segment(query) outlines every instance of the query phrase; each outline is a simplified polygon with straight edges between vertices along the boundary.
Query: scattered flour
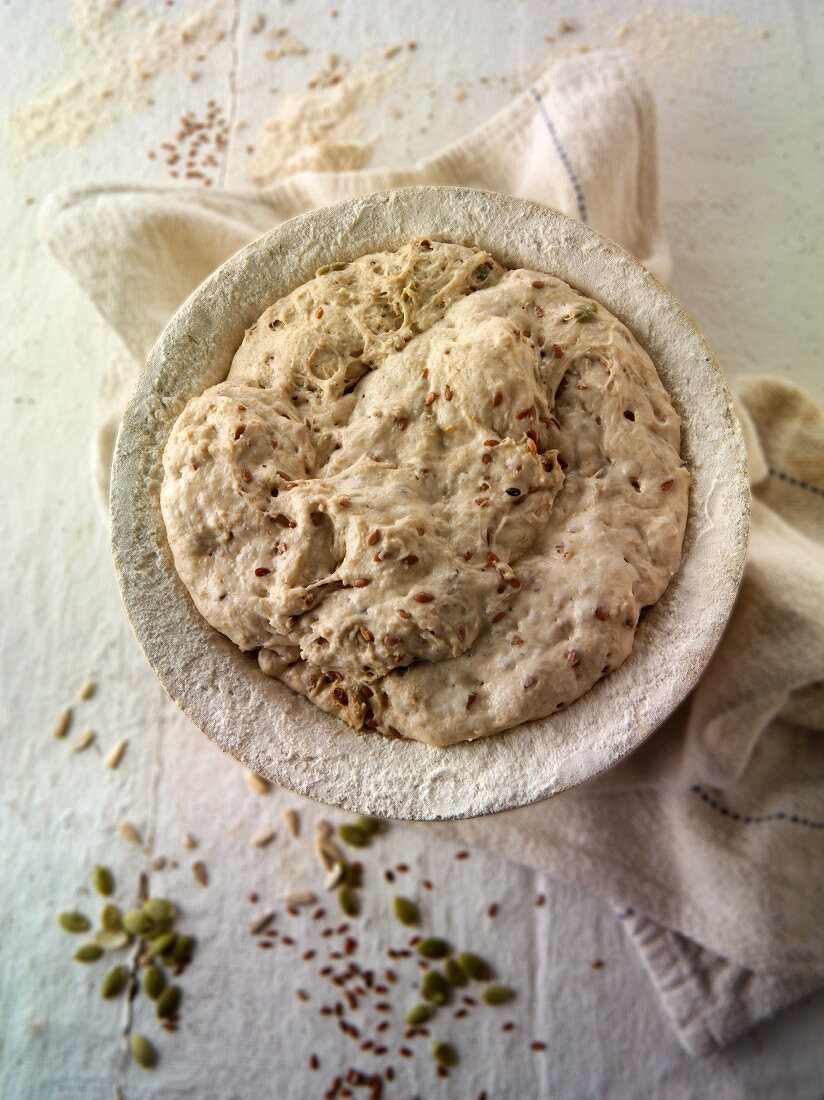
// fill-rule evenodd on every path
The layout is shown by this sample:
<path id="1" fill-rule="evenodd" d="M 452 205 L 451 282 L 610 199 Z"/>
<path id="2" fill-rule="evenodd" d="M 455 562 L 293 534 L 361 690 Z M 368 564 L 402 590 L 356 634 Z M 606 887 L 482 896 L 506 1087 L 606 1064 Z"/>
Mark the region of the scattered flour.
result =
<path id="1" fill-rule="evenodd" d="M 19 159 L 28 159 L 67 146 L 78 145 L 117 118 L 151 104 L 150 85 L 159 74 L 175 70 L 190 69 L 228 35 L 230 7 L 220 0 L 194 5 L 185 10 L 166 7 L 162 14 L 137 0 L 73 0 L 72 19 L 64 55 L 55 66 L 56 76 L 29 100 L 12 111 L 4 121 L 4 141 L 10 152 Z"/>
<path id="2" fill-rule="evenodd" d="M 275 115 L 264 124 L 258 136 L 254 154 L 247 167 L 248 176 L 258 185 L 265 186 L 277 179 L 305 170 L 322 171 L 361 169 L 368 163 L 379 135 L 364 136 L 365 123 L 358 109 L 368 104 L 377 104 L 382 93 L 396 82 L 404 66 L 403 62 L 388 63 L 383 58 L 366 58 L 353 67 L 331 54 L 323 69 L 307 83 L 307 88 L 286 98 Z"/>

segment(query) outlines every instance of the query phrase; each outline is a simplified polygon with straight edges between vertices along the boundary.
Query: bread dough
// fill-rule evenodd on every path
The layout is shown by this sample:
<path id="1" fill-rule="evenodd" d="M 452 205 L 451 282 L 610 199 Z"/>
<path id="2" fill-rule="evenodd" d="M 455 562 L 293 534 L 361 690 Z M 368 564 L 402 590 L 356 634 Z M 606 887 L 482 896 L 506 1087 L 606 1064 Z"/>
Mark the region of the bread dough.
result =
<path id="1" fill-rule="evenodd" d="M 247 332 L 225 381 L 190 401 L 175 424 L 165 449 L 161 507 L 176 567 L 201 615 L 244 650 L 256 651 L 260 667 L 355 727 L 441 746 L 493 733 L 568 706 L 630 654 L 640 610 L 658 600 L 679 563 L 688 507 L 689 476 L 679 455 L 680 421 L 649 357 L 623 325 L 602 307 L 545 272 L 505 269 L 483 250 L 418 239 L 394 251 L 322 268 L 316 277 L 272 305 Z"/>

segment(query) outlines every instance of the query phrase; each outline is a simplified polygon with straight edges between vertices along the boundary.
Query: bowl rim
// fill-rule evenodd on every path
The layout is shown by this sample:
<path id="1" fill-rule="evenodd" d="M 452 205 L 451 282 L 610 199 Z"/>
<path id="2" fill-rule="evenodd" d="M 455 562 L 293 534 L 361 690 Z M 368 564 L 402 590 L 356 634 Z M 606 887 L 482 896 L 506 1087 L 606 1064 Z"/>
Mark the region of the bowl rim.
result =
<path id="1" fill-rule="evenodd" d="M 750 497 L 743 438 L 721 370 L 698 328 L 665 287 L 636 259 L 589 227 L 539 203 L 478 189 L 448 186 L 416 186 L 375 193 L 300 214 L 259 237 L 227 260 L 191 294 L 166 325 L 148 357 L 120 423 L 112 468 L 110 541 L 119 587 L 131 626 L 148 660 L 169 695 L 203 733 L 247 767 L 300 794 L 356 812 L 416 820 L 456 819 L 504 811 L 538 802 L 606 771 L 642 744 L 690 692 L 713 653 L 729 618 L 743 573 L 749 523 Z M 630 657 L 566 710 L 477 741 L 442 748 L 358 733 L 273 678 L 201 618 L 174 568 L 159 507 L 162 451 L 173 423 L 190 397 L 223 378 L 244 331 L 271 303 L 310 278 L 329 257 L 348 260 L 420 237 L 480 245 L 503 263 L 555 274 L 602 304 L 623 322 L 650 354 L 682 418 L 682 454 L 693 478 L 682 562 L 661 599 L 644 613 Z"/>

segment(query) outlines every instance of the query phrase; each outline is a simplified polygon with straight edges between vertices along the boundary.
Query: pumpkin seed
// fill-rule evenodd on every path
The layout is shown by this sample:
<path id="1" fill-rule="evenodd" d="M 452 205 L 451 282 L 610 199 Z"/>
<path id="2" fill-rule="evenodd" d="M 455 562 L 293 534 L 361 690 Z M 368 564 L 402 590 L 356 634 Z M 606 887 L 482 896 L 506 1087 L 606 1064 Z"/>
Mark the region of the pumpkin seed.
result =
<path id="1" fill-rule="evenodd" d="M 103 948 L 94 942 L 90 942 L 80 946 L 74 954 L 75 961 L 86 963 L 95 961 L 101 957 L 103 953 Z"/>
<path id="2" fill-rule="evenodd" d="M 122 917 L 122 924 L 124 929 L 131 934 L 137 936 L 144 936 L 151 931 L 153 927 L 153 923 L 150 917 L 141 909 L 134 908 L 126 911 Z"/>
<path id="3" fill-rule="evenodd" d="M 446 957 L 450 952 L 450 945 L 444 940 L 437 937 L 428 937 L 419 941 L 416 947 L 418 954 L 427 959 L 440 959 Z"/>
<path id="4" fill-rule="evenodd" d="M 381 831 L 383 823 L 380 819 L 371 816 L 361 815 L 356 820 L 356 824 L 367 836 L 371 836 Z"/>
<path id="5" fill-rule="evenodd" d="M 56 719 L 52 729 L 52 737 L 56 739 L 61 739 L 65 737 L 70 727 L 73 715 L 73 711 L 71 707 L 66 707 L 60 713 Z"/>
<path id="6" fill-rule="evenodd" d="M 122 914 L 120 908 L 112 903 L 106 903 L 101 910 L 100 921 L 102 928 L 109 930 L 120 930 L 122 927 Z"/>
<path id="7" fill-rule="evenodd" d="M 418 907 L 413 901 L 401 896 L 396 896 L 393 900 L 393 911 L 397 920 L 404 925 L 416 925 L 419 921 L 419 912 Z"/>
<path id="8" fill-rule="evenodd" d="M 104 977 L 101 982 L 100 988 L 101 996 L 105 999 L 111 999 L 122 993 L 128 983 L 129 973 L 125 966 L 119 965 L 110 970 Z"/>
<path id="9" fill-rule="evenodd" d="M 316 276 L 321 276 L 331 272 L 338 271 L 343 269 L 348 265 L 344 262 L 335 262 L 321 266 L 316 272 Z"/>
<path id="10" fill-rule="evenodd" d="M 153 1000 L 157 1000 L 163 992 L 166 986 L 166 980 L 165 975 L 160 968 L 153 964 L 147 967 L 144 971 L 142 983 L 144 991 L 149 998 Z"/>
<path id="11" fill-rule="evenodd" d="M 94 933 L 93 941 L 105 950 L 116 950 L 126 946 L 131 942 L 131 938 L 128 933 L 121 929 L 107 929 L 103 928 Z"/>
<path id="12" fill-rule="evenodd" d="M 434 1060 L 440 1065 L 451 1067 L 456 1065 L 458 1061 L 458 1057 L 457 1052 L 451 1044 L 437 1040 L 432 1043 L 431 1048 Z"/>
<path id="13" fill-rule="evenodd" d="M 342 879 L 343 883 L 353 889 L 358 889 L 362 884 L 362 868 L 353 864 L 345 863 L 342 875 Z"/>
<path id="14" fill-rule="evenodd" d="M 159 955 L 165 956 L 171 954 L 176 944 L 177 937 L 175 933 L 171 932 L 167 932 L 155 938 L 145 955 L 146 959 L 151 959 Z"/>
<path id="15" fill-rule="evenodd" d="M 487 963 L 478 955 L 471 953 L 462 953 L 458 955 L 456 960 L 458 965 L 468 979 L 476 981 L 488 981 L 491 977 L 491 970 Z"/>
<path id="16" fill-rule="evenodd" d="M 73 934 L 77 934 L 85 932 L 91 928 L 91 924 L 87 917 L 78 911 L 66 911 L 58 914 L 58 921 L 63 930 Z"/>
<path id="17" fill-rule="evenodd" d="M 447 979 L 453 987 L 461 988 L 467 985 L 467 978 L 457 962 L 454 958 L 449 958 L 444 965 L 444 972 Z"/>
<path id="18" fill-rule="evenodd" d="M 149 1040 L 139 1033 L 133 1033 L 130 1038 L 130 1049 L 132 1057 L 135 1063 L 144 1068 L 152 1068 L 156 1065 L 157 1059 L 157 1052 L 155 1048 Z"/>
<path id="19" fill-rule="evenodd" d="M 494 985 L 486 988 L 481 994 L 481 998 L 484 1003 L 491 1006 L 497 1006 L 505 1004 L 514 998 L 514 992 L 506 986 Z"/>
<path id="20" fill-rule="evenodd" d="M 369 846 L 370 840 L 370 835 L 362 829 L 359 825 L 351 823 L 345 823 L 338 826 L 338 836 L 348 845 L 361 848 Z"/>
<path id="21" fill-rule="evenodd" d="M 417 1026 L 424 1023 L 430 1019 L 436 1010 L 429 1004 L 423 1003 L 419 1003 L 408 1010 L 405 1017 L 405 1022 L 411 1026 Z"/>
<path id="22" fill-rule="evenodd" d="M 155 924 L 169 920 L 173 920 L 177 915 L 177 909 L 171 902 L 165 899 L 152 897 L 143 902 L 142 907 L 143 911 L 148 915 Z"/>
<path id="23" fill-rule="evenodd" d="M 179 965 L 189 961 L 194 951 L 196 944 L 196 938 L 190 935 L 177 935 L 175 945 L 171 955 L 172 961 Z"/>
<path id="24" fill-rule="evenodd" d="M 181 998 L 181 991 L 180 987 L 174 986 L 170 986 L 162 992 L 157 1001 L 156 1013 L 159 1018 L 167 1018 L 176 1014 L 180 1004 Z"/>
<path id="25" fill-rule="evenodd" d="M 356 917 L 360 911 L 360 903 L 357 894 L 350 887 L 343 885 L 338 890 L 337 895 L 339 904 L 341 909 L 347 916 Z"/>
<path id="26" fill-rule="evenodd" d="M 425 973 L 421 987 L 423 998 L 435 1005 L 444 1005 L 448 1003 L 451 997 L 451 987 L 442 973 L 437 970 L 430 970 Z"/>
<path id="27" fill-rule="evenodd" d="M 98 894 L 107 897 L 113 893 L 114 889 L 114 879 L 111 870 L 97 863 L 92 870 L 92 883 Z"/>

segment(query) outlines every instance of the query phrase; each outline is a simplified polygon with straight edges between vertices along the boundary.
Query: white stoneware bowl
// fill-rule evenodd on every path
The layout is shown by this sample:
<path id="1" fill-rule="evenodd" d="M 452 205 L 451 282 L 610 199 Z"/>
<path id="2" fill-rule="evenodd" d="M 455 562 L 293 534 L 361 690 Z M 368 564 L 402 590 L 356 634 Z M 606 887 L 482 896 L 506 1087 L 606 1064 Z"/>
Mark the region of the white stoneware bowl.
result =
<path id="1" fill-rule="evenodd" d="M 137 638 L 166 690 L 201 731 L 244 765 L 301 794 L 351 810 L 380 816 L 425 820 L 469 817 L 515 808 L 544 799 L 606 770 L 640 745 L 689 693 L 715 649 L 730 614 L 743 570 L 749 519 L 749 492 L 742 436 L 723 377 L 703 337 L 669 292 L 635 259 L 591 229 L 537 203 L 482 191 L 455 187 L 415 187 L 366 196 L 293 218 L 241 250 L 201 285 L 179 309 L 157 341 L 125 413 L 117 441 L 111 490 L 111 540 L 123 600 Z M 274 301 L 309 279 L 322 264 L 395 247 L 420 236 L 486 248 L 505 266 L 531 268 L 557 276 L 602 304 L 628 326 L 652 358 L 682 420 L 682 454 L 692 475 L 691 501 L 681 566 L 660 601 L 642 615 L 632 654 L 623 665 L 562 712 L 491 737 L 442 749 L 355 731 L 260 671 L 254 655 L 242 653 L 198 614 L 175 570 L 159 506 L 162 451 L 175 420 L 190 398 L 224 379 L 246 328 Z"/>

